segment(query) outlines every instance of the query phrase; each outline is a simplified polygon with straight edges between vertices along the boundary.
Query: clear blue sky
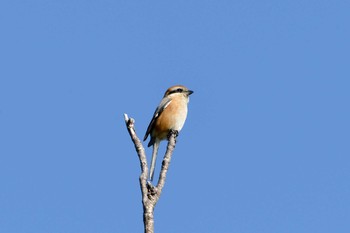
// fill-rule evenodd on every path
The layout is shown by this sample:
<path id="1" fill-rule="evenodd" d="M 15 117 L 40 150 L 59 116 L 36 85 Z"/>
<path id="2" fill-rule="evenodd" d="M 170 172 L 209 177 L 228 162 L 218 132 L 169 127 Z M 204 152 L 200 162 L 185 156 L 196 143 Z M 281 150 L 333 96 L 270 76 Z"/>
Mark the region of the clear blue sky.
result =
<path id="1" fill-rule="evenodd" d="M 141 168 L 123 121 L 124 112 L 136 119 L 137 134 L 142 138 L 155 109 L 167 88 L 175 84 L 184 84 L 194 91 L 190 102 L 188 119 L 179 137 L 163 193 L 155 211 L 155 232 L 248 233 L 350 233 L 350 56 L 349 1 L 302 0 L 272 1 L 183 1 L 45 0 L 1 0 L 0 8 L 0 233 L 106 233 L 143 231 L 141 197 L 138 180 Z M 165 149 L 165 143 L 161 143 L 161 154 Z"/>

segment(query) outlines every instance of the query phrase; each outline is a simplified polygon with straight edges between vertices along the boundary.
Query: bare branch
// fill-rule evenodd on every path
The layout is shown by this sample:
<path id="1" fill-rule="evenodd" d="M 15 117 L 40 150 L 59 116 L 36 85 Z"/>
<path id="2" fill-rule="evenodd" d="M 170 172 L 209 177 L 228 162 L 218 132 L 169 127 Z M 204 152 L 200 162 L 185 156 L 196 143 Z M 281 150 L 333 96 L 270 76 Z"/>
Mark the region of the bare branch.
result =
<path id="1" fill-rule="evenodd" d="M 163 159 L 162 165 L 157 186 L 155 186 L 149 181 L 147 181 L 148 173 L 148 168 L 146 156 L 144 148 L 141 141 L 137 136 L 135 130 L 135 121 L 133 118 L 129 118 L 127 114 L 124 114 L 124 119 L 130 136 L 134 145 L 140 161 L 141 170 L 141 174 L 139 178 L 140 186 L 142 194 L 143 212 L 143 217 L 145 233 L 154 233 L 154 208 L 156 204 L 160 197 L 163 188 L 165 184 L 166 176 L 170 163 L 173 151 L 175 147 L 177 134 L 179 134 L 175 131 L 169 131 L 169 140 L 164 158 Z"/>
<path id="2" fill-rule="evenodd" d="M 172 156 L 173 151 L 175 147 L 176 143 L 177 132 L 173 132 L 171 131 L 169 135 L 169 139 L 166 152 L 164 157 L 163 160 L 161 169 L 158 181 L 157 187 L 159 194 L 160 195 L 164 186 L 166 178 L 167 172 L 169 168 L 170 163 Z"/>
<path id="3" fill-rule="evenodd" d="M 124 114 L 124 117 L 127 128 L 133 142 L 139 158 L 140 162 L 141 170 L 141 174 L 139 179 L 140 183 L 140 187 L 142 192 L 143 199 L 143 203 L 147 198 L 147 183 L 148 169 L 147 160 L 144 148 L 140 140 L 137 136 L 135 130 L 135 121 L 133 118 L 129 118 L 127 114 Z"/>

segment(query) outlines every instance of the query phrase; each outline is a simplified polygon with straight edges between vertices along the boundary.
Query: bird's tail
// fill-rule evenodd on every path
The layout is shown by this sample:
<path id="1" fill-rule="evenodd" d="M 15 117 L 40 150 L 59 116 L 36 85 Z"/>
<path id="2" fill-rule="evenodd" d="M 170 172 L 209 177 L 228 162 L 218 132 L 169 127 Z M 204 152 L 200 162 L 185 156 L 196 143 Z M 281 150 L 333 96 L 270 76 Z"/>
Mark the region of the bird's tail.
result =
<path id="1" fill-rule="evenodd" d="M 153 145 L 152 159 L 151 164 L 149 176 L 150 180 L 153 181 L 154 172 L 155 168 L 157 155 L 159 147 L 159 141 L 156 140 Z"/>

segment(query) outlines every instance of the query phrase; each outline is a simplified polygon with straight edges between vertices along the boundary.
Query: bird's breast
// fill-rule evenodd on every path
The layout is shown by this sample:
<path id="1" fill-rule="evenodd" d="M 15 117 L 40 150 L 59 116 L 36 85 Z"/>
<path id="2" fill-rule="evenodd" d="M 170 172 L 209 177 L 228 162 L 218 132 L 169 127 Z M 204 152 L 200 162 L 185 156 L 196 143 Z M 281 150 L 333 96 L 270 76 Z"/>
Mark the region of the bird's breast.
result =
<path id="1" fill-rule="evenodd" d="M 166 138 L 168 134 L 169 130 L 173 129 L 174 130 L 180 131 L 182 128 L 185 122 L 187 115 L 187 100 L 179 99 L 173 99 L 170 103 L 163 111 L 157 119 L 155 123 L 155 126 L 152 133 L 152 136 L 156 137 L 162 140 Z"/>

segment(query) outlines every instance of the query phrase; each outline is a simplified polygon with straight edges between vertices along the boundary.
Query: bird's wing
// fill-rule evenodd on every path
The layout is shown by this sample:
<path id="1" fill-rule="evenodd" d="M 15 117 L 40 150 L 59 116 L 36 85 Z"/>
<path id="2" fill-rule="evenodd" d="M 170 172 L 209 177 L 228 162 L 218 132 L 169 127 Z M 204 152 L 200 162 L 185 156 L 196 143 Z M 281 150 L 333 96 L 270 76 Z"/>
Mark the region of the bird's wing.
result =
<path id="1" fill-rule="evenodd" d="M 155 111 L 151 121 L 147 129 L 146 133 L 144 137 L 144 141 L 145 141 L 150 133 L 150 132 L 153 127 L 153 125 L 158 117 L 159 117 L 166 107 L 170 104 L 171 100 L 170 98 L 166 97 L 164 97 L 159 105 Z"/>

